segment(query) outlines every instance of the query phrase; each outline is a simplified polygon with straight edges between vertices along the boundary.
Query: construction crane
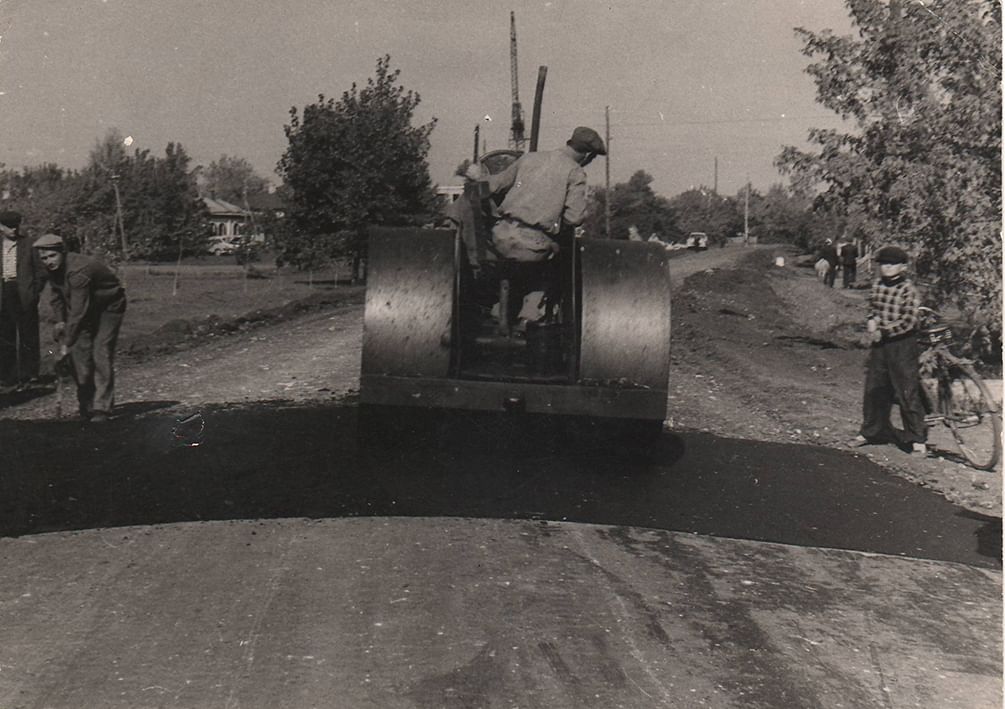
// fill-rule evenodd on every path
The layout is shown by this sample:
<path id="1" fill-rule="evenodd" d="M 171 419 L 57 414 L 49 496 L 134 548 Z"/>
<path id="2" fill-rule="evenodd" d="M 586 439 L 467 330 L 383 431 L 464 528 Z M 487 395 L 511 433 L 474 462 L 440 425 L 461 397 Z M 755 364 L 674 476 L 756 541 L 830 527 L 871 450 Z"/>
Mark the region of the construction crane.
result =
<path id="1" fill-rule="evenodd" d="M 515 21 L 515 13 L 511 11 L 510 16 L 511 21 L 510 32 L 511 85 L 512 93 L 512 117 L 510 141 L 510 147 L 516 150 L 523 151 L 525 144 L 523 115 L 519 97 L 518 76 L 517 45 Z"/>

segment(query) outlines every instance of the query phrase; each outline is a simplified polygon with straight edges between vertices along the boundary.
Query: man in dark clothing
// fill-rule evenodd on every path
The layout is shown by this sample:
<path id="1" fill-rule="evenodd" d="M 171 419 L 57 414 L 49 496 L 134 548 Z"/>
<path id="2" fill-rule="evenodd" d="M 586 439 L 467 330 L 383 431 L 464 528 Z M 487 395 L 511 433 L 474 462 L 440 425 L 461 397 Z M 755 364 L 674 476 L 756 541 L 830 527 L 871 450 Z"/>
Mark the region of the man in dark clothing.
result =
<path id="1" fill-rule="evenodd" d="M 819 258 L 826 260 L 829 266 L 829 268 L 824 278 L 824 284 L 829 287 L 833 287 L 835 280 L 837 267 L 840 262 L 837 251 L 831 239 L 826 239 L 824 244 L 819 253 Z"/>
<path id="2" fill-rule="evenodd" d="M 853 286 L 855 282 L 857 274 L 857 260 L 858 256 L 856 247 L 853 243 L 847 242 L 841 246 L 839 255 L 840 255 L 843 274 L 843 288 L 849 288 Z"/>
<path id="3" fill-rule="evenodd" d="M 114 355 L 116 343 L 126 307 L 125 292 L 117 276 L 101 261 L 86 255 L 66 252 L 61 237 L 46 233 L 33 244 L 50 276 L 53 310 L 59 321 L 56 326 L 56 338 L 61 343 L 60 358 L 71 356 L 77 383 L 80 412 L 82 417 L 96 423 L 107 421 L 114 405 Z"/>
<path id="4" fill-rule="evenodd" d="M 0 292 L 0 386 L 8 390 L 13 386 L 24 387 L 37 382 L 40 362 L 38 308 L 39 295 L 44 285 L 44 270 L 32 245 L 33 241 L 20 235 L 21 214 L 11 211 L 0 212 L 0 275 L 3 283 Z"/>
<path id="5" fill-rule="evenodd" d="M 870 311 L 866 326 L 872 342 L 868 359 L 863 404 L 863 421 L 859 435 L 849 444 L 854 447 L 876 443 L 893 443 L 909 448 L 915 453 L 926 455 L 927 428 L 919 381 L 917 332 L 920 301 L 918 291 L 906 275 L 908 255 L 902 248 L 887 245 L 876 253 L 882 278 L 874 284 L 870 299 Z M 899 405 L 904 432 L 896 431 L 889 420 L 894 401 Z"/>

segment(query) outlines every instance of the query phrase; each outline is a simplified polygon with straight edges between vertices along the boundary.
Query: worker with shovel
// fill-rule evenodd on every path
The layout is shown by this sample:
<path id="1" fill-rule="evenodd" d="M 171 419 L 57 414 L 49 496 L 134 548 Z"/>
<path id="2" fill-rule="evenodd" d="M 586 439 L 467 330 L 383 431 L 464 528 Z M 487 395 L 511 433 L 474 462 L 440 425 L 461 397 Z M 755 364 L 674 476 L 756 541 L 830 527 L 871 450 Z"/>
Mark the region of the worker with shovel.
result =
<path id="1" fill-rule="evenodd" d="M 120 281 L 108 266 L 93 257 L 77 253 L 67 253 L 62 238 L 53 234 L 44 234 L 34 244 L 47 271 L 52 290 L 52 307 L 58 320 L 54 333 L 60 345 L 59 356 L 64 368 L 68 357 L 72 360 L 72 370 L 76 378 L 79 409 L 82 418 L 96 423 L 108 421 L 114 405 L 114 354 L 117 339 L 126 307 L 126 296 Z"/>

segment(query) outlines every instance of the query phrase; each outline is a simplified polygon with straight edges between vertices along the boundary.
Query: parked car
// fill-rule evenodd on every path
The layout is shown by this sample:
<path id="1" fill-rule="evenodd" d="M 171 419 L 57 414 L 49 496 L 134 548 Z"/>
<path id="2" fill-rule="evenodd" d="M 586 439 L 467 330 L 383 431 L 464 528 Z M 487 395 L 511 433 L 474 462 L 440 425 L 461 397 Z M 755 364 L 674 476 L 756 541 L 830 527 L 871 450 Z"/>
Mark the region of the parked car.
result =
<path id="1" fill-rule="evenodd" d="M 213 255 L 229 255 L 235 253 L 239 247 L 237 240 L 227 237 L 214 237 L 209 247 L 209 252 Z"/>
<path id="2" fill-rule="evenodd" d="M 706 250 L 708 247 L 708 236 L 703 232 L 693 232 L 689 234 L 686 244 L 688 248 L 695 250 Z"/>

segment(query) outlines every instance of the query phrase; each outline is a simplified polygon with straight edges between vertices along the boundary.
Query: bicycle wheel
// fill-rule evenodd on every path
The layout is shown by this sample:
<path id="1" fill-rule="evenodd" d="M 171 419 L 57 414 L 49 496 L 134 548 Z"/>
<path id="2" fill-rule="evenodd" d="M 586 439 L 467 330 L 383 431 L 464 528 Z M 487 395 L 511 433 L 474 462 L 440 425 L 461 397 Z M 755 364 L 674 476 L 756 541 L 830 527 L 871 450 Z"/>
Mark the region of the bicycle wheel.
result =
<path id="1" fill-rule="evenodd" d="M 970 365 L 963 364 L 950 367 L 948 385 L 942 390 L 946 392 L 942 400 L 945 419 L 962 454 L 974 468 L 985 470 L 993 468 L 1001 456 L 1001 416 L 984 381 L 976 374 Z"/>

